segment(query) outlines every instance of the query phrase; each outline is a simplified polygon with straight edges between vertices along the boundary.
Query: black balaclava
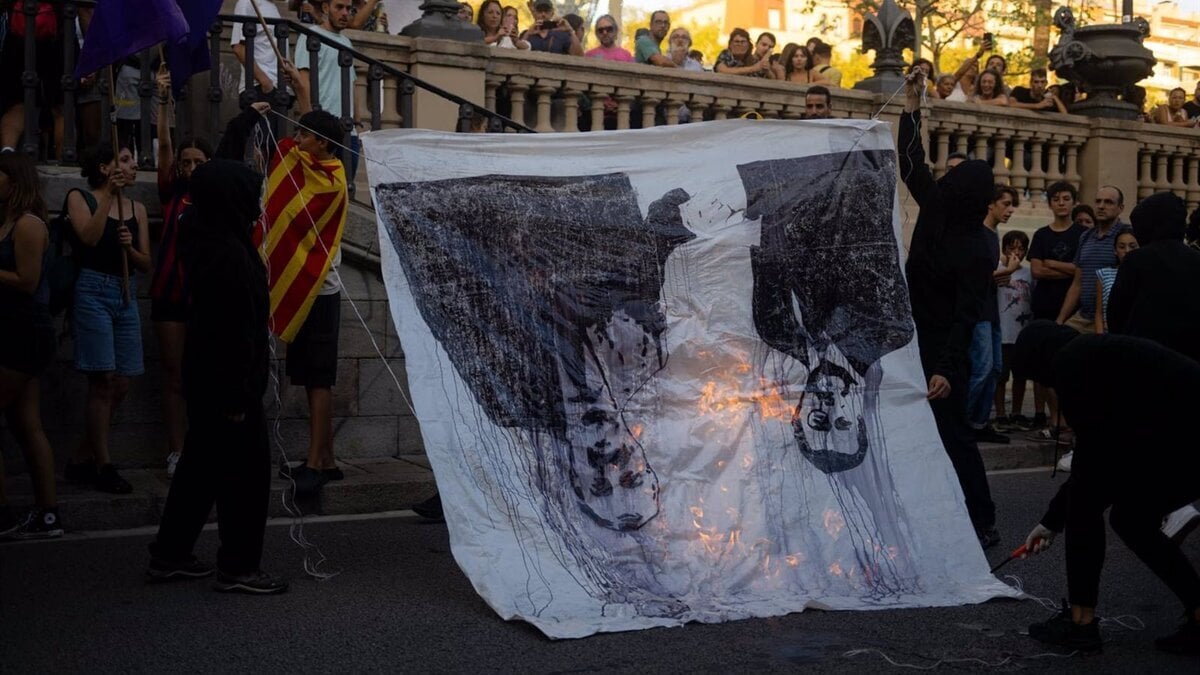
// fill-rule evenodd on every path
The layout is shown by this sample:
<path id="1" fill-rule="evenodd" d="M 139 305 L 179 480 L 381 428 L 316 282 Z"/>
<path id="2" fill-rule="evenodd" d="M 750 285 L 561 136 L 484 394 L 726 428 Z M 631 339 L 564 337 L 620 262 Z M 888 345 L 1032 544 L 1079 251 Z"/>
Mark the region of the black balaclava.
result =
<path id="1" fill-rule="evenodd" d="M 1051 364 L 1053 359 L 1064 346 L 1080 335 L 1076 330 L 1049 320 L 1035 320 L 1027 325 L 1020 333 L 1013 350 L 1012 370 L 1016 376 L 1022 379 L 1030 379 L 1039 384 L 1053 387 L 1055 383 Z"/>
<path id="2" fill-rule="evenodd" d="M 189 228 L 203 229 L 213 234 L 233 234 L 248 241 L 253 224 L 261 213 L 259 198 L 262 184 L 262 176 L 241 162 L 225 159 L 215 159 L 204 163 L 193 171 L 190 182 L 190 193 L 194 217 L 188 223 Z"/>
<path id="3" fill-rule="evenodd" d="M 988 163 L 981 160 L 969 160 L 961 163 L 946 173 L 937 183 L 941 193 L 942 207 L 946 217 L 946 228 L 951 229 L 982 225 L 995 188 L 992 168 Z"/>
<path id="4" fill-rule="evenodd" d="M 1170 192 L 1158 192 L 1144 199 L 1134 208 L 1130 215 L 1134 234 L 1140 245 L 1144 246 L 1156 241 L 1163 240 L 1182 241 L 1185 232 L 1187 216 L 1186 204 L 1181 198 Z"/>

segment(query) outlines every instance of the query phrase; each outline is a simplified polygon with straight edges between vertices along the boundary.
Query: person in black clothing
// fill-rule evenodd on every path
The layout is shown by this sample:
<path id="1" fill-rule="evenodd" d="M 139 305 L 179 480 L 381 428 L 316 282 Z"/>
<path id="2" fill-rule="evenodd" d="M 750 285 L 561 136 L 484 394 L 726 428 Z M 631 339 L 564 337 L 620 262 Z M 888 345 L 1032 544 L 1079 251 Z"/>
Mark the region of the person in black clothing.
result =
<path id="1" fill-rule="evenodd" d="M 997 261 L 990 254 L 983 221 L 993 192 L 994 180 L 990 165 L 977 159 L 960 163 L 935 182 L 926 161 L 920 137 L 920 93 L 924 87 L 923 74 L 919 70 L 909 77 L 905 113 L 901 117 L 898 142 L 900 174 L 920 208 L 913 235 L 906 267 L 913 316 L 919 340 L 921 361 L 928 381 L 928 398 L 944 445 L 960 481 L 970 518 L 984 549 L 1000 542 L 995 526 L 995 510 L 975 435 L 967 419 L 966 400 L 970 364 L 968 349 Z"/>
<path id="2" fill-rule="evenodd" d="M 189 275 L 190 301 L 182 369 L 183 387 L 189 422 L 184 454 L 177 466 L 156 540 L 150 546 L 149 578 L 157 580 L 210 576 L 214 568 L 192 556 L 192 548 L 215 502 L 221 542 L 217 563 L 217 590 L 264 594 L 286 592 L 288 584 L 259 570 L 270 489 L 270 458 L 262 405 L 267 382 L 269 357 L 268 330 L 269 304 L 266 269 L 251 239 L 252 226 L 260 214 L 259 195 L 263 177 L 239 161 L 213 159 L 194 170 L 190 183 L 192 205 L 180 220 L 180 250 Z M 227 143 L 216 153 L 226 158 L 232 150 Z"/>
<path id="3" fill-rule="evenodd" d="M 1163 651 L 1200 653 L 1200 577 L 1176 544 L 1159 529 L 1164 516 L 1200 497 L 1200 485 L 1194 479 L 1200 469 L 1200 453 L 1194 444 L 1194 413 L 1200 406 L 1200 364 L 1151 340 L 1119 335 L 1081 335 L 1070 328 L 1040 319 L 1023 329 L 1014 351 L 1014 367 L 1036 381 L 1051 386 L 1058 392 L 1061 411 L 1076 432 L 1076 447 L 1071 476 L 1058 492 L 1041 520 L 1028 536 L 1025 544 L 1033 554 L 1046 550 L 1058 532 L 1066 531 L 1066 556 L 1069 604 L 1060 615 L 1029 627 L 1030 636 L 1042 642 L 1082 650 L 1100 649 L 1101 643 L 1095 612 L 1105 551 L 1104 511 L 1111 507 L 1109 521 L 1115 534 L 1181 599 L 1187 615 L 1178 632 L 1155 641 Z"/>
<path id="4" fill-rule="evenodd" d="M 1132 212 L 1130 217 L 1140 248 L 1132 252 L 1121 265 L 1109 297 L 1108 324 L 1110 332 L 1147 338 L 1200 362 L 1200 297 L 1195 292 L 1200 286 L 1200 252 L 1183 243 L 1187 214 L 1185 202 L 1173 193 L 1160 192 L 1143 199 Z"/>

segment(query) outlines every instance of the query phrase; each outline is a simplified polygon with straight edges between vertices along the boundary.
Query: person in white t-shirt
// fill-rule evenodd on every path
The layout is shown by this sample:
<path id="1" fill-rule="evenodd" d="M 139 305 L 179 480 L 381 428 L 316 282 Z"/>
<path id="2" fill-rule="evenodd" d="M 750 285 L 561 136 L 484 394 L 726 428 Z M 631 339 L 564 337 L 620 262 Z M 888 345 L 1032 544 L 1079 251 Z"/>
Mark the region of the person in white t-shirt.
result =
<path id="1" fill-rule="evenodd" d="M 1027 430 L 1032 428 L 1032 421 L 1021 413 L 1026 389 L 1026 380 L 1014 376 L 1012 387 L 1012 406 L 1010 415 L 1005 414 L 1006 388 L 1011 370 L 1011 352 L 1020 332 L 1033 318 L 1031 304 L 1033 281 L 1031 270 L 1024 260 L 1029 247 L 1029 238 L 1024 232 L 1013 230 L 1004 234 L 1001 243 L 1003 259 L 996 269 L 1008 271 L 1007 279 L 997 279 L 997 297 L 1000 323 L 1002 363 L 1000 378 L 997 384 L 994 400 L 996 419 L 995 425 L 999 431 Z"/>
<path id="2" fill-rule="evenodd" d="M 278 60 L 263 27 L 259 24 L 254 39 L 254 101 L 270 101 L 269 97 L 275 89 L 278 71 Z M 281 16 L 275 4 L 269 0 L 238 0 L 234 10 L 234 15 L 256 17 L 255 6 L 265 19 L 279 19 Z M 246 44 L 242 22 L 233 22 L 231 34 L 231 50 L 244 68 L 246 60 Z M 245 79 L 239 72 L 238 83 L 239 94 L 246 89 Z"/>

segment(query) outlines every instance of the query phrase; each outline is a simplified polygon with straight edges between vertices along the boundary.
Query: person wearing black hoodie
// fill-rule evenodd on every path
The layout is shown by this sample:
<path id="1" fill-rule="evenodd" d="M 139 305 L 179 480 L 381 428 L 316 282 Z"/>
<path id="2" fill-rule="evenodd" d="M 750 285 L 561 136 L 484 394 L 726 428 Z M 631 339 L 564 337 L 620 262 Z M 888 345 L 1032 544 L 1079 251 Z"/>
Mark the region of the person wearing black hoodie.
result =
<path id="1" fill-rule="evenodd" d="M 1160 192 L 1143 199 L 1132 211 L 1130 219 L 1140 247 L 1122 263 L 1110 294 L 1108 309 L 1109 332 L 1146 338 L 1200 361 L 1200 275 L 1200 252 L 1186 245 L 1183 240 L 1186 227 L 1187 213 L 1184 200 L 1169 192 Z"/>
<path id="2" fill-rule="evenodd" d="M 268 326 L 269 305 L 266 269 L 251 239 L 252 227 L 260 213 L 259 198 L 263 177 L 238 160 L 211 159 L 193 172 L 190 185 L 192 204 L 180 220 L 180 251 L 189 274 L 190 297 L 182 370 L 183 388 L 189 422 L 184 451 L 171 486 L 157 538 L 150 546 L 151 560 L 147 575 L 154 581 L 210 576 L 214 568 L 191 555 L 194 544 L 215 502 L 221 543 L 217 558 L 217 590 L 258 594 L 286 592 L 287 583 L 259 570 L 270 490 L 270 459 L 262 403 L 266 389 L 269 359 Z"/>
<path id="3" fill-rule="evenodd" d="M 1200 578 L 1178 546 L 1159 529 L 1164 516 L 1200 497 L 1200 487 L 1195 478 L 1200 469 L 1200 451 L 1195 447 L 1193 418 L 1200 405 L 1200 363 L 1148 339 L 1119 335 L 1081 335 L 1069 327 L 1041 319 L 1026 326 L 1014 347 L 1014 370 L 1057 391 L 1062 414 L 1077 434 L 1072 472 L 1024 543 L 1030 552 L 1039 553 L 1049 547 L 1057 533 L 1065 531 L 1069 606 L 1055 617 L 1029 627 L 1030 636 L 1042 642 L 1086 651 L 1102 647 L 1095 612 L 1105 551 L 1104 511 L 1111 507 L 1109 521 L 1113 530 L 1151 571 L 1173 591 L 1184 605 L 1185 619 L 1178 632 L 1154 641 L 1159 650 L 1181 653 L 1200 653 Z"/>
<path id="4" fill-rule="evenodd" d="M 912 237 L 906 270 L 913 316 L 918 336 L 921 363 L 928 381 L 928 397 L 941 439 L 959 479 L 970 518 L 982 547 L 986 549 L 1001 540 L 995 526 L 995 510 L 975 432 L 967 419 L 966 398 L 970 370 L 969 345 L 986 300 L 997 260 L 992 256 L 983 222 L 995 186 L 991 166 L 979 159 L 961 162 L 936 181 L 927 165 L 920 134 L 920 92 L 924 90 L 923 74 L 910 75 L 905 113 L 901 116 L 898 141 L 900 174 L 920 209 Z"/>

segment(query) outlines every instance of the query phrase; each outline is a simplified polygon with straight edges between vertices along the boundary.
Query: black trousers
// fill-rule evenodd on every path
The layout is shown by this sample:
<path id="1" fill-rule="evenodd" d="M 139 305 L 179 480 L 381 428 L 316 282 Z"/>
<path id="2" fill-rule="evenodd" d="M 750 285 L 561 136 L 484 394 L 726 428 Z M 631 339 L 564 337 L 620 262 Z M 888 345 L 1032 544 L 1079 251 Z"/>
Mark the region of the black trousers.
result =
<path id="1" fill-rule="evenodd" d="M 1109 520 L 1113 530 L 1126 545 L 1180 600 L 1188 612 L 1200 606 L 1200 577 L 1178 545 L 1160 530 L 1164 516 L 1200 497 L 1200 486 L 1195 483 L 1195 465 L 1173 467 L 1162 463 L 1153 476 L 1127 471 L 1116 475 L 1110 471 L 1105 476 L 1072 475 L 1068 501 L 1065 540 L 1069 600 L 1073 605 L 1096 607 L 1106 546 L 1106 535 L 1103 519 L 1104 510 L 1111 504 Z M 1076 453 L 1087 450 L 1081 444 Z"/>
<path id="2" fill-rule="evenodd" d="M 151 555 L 169 561 L 187 560 L 214 504 L 217 508 L 220 545 L 217 558 L 217 568 L 226 574 L 243 574 L 259 569 L 270 493 L 270 456 L 265 423 L 261 408 L 251 411 L 243 422 L 234 422 L 221 415 L 189 406 L 189 425 L 183 453 L 171 485 L 157 538 L 150 546 Z"/>
<path id="3" fill-rule="evenodd" d="M 969 424 L 966 405 L 967 381 L 951 381 L 951 393 L 947 398 L 929 401 L 942 442 L 960 482 L 969 516 L 976 530 L 988 529 L 995 525 L 995 507 L 991 497 L 984 464 L 975 439 L 975 431 Z"/>

